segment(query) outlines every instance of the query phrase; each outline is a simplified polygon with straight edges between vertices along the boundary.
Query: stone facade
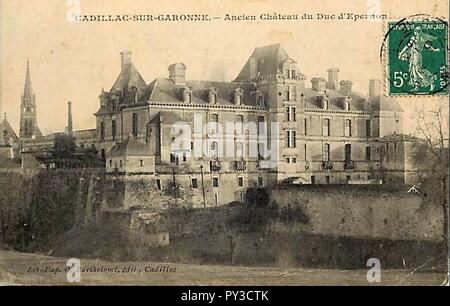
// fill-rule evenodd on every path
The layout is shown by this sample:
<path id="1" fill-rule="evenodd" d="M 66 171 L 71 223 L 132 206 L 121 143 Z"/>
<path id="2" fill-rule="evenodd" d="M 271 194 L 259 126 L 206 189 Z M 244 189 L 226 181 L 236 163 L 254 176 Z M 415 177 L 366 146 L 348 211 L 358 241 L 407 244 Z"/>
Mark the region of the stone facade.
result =
<path id="1" fill-rule="evenodd" d="M 97 145 L 105 155 L 118 142 L 123 142 L 130 135 L 147 146 L 154 157 L 155 163 L 142 172 L 152 172 L 154 182 L 160 187 L 162 181 L 173 181 L 173 175 L 178 183 L 195 194 L 202 176 L 207 200 L 200 195 L 201 202 L 218 205 L 241 200 L 241 190 L 251 186 L 271 186 L 286 179 L 295 179 L 299 182 L 317 184 L 328 183 L 332 184 L 387 181 L 394 183 L 404 183 L 403 167 L 400 163 L 389 169 L 389 176 L 383 172 L 385 137 L 389 135 L 399 135 L 403 133 L 403 111 L 396 101 L 384 96 L 381 92 L 381 83 L 376 80 L 370 81 L 368 96 L 353 90 L 351 80 L 339 80 L 339 68 L 328 69 L 328 80 L 320 77 L 311 78 L 311 88 L 306 87 L 306 77 L 302 74 L 296 61 L 288 56 L 279 44 L 255 49 L 234 82 L 193 81 L 186 79 L 187 67 L 181 63 L 170 65 L 168 78 L 159 78 L 147 84 L 132 63 L 130 51 L 122 52 L 121 72 L 110 91 L 102 91 L 100 98 L 100 107 L 97 113 Z M 258 122 L 278 124 L 278 129 L 269 131 L 266 145 L 260 145 Z M 174 139 L 181 133 L 190 133 L 191 144 L 180 150 L 173 147 Z M 218 151 L 214 143 L 221 138 L 233 138 L 232 145 L 226 142 Z M 258 152 L 256 156 L 250 154 L 252 139 L 256 139 Z M 243 151 L 233 156 L 223 155 L 216 153 L 237 150 Z M 210 126 L 205 130 L 196 128 L 197 121 Z M 195 154 L 199 147 L 206 148 L 207 154 L 199 155 Z M 257 130 L 239 129 L 239 123 L 248 128 L 253 123 Z M 224 126 L 230 122 L 236 125 L 234 130 L 228 131 Z M 271 152 L 270 159 L 261 156 L 260 151 Z M 214 131 L 215 123 L 221 124 L 222 130 Z"/>

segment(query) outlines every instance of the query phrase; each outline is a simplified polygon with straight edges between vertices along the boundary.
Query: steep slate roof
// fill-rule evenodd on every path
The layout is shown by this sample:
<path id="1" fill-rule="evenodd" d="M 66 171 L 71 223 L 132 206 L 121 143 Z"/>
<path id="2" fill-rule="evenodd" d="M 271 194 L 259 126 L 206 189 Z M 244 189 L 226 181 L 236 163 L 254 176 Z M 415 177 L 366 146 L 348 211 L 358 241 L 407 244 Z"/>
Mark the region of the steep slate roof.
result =
<path id="1" fill-rule="evenodd" d="M 133 88 L 136 88 L 138 91 L 138 98 L 144 94 L 144 89 L 146 89 L 147 85 L 143 78 L 131 62 L 130 64 L 126 65 L 120 73 L 112 87 L 110 92 L 122 91 L 123 94 L 122 103 L 129 103 L 134 101 L 134 97 Z"/>
<path id="2" fill-rule="evenodd" d="M 211 88 L 215 88 L 217 95 L 216 105 L 234 105 L 234 91 L 238 88 L 243 90 L 242 105 L 256 106 L 256 100 L 251 94 L 257 90 L 256 85 L 248 81 L 250 77 L 250 58 L 254 58 L 257 62 L 258 77 L 271 76 L 281 73 L 281 66 L 287 60 L 292 60 L 279 43 L 255 49 L 236 79 L 232 82 L 198 81 L 186 81 L 186 85 L 175 84 L 170 78 L 158 78 L 147 85 L 132 63 L 128 64 L 120 74 L 108 95 L 110 96 L 117 93 L 116 89 L 123 90 L 123 97 L 120 102 L 123 107 L 130 106 L 144 105 L 150 102 L 165 103 L 183 103 L 183 87 L 189 87 L 192 91 L 191 104 L 209 104 L 208 93 Z M 370 111 L 403 111 L 398 102 L 394 99 L 382 95 L 370 101 Z M 310 88 L 305 88 L 306 110 L 321 110 L 321 98 L 322 94 Z M 329 110 L 343 110 L 343 103 L 341 99 L 346 96 L 338 89 L 334 90 L 326 89 L 326 94 L 329 100 Z M 368 111 L 366 104 L 368 97 L 358 92 L 353 91 L 348 94 L 351 99 L 351 111 Z M 134 101 L 133 87 L 138 88 L 138 103 Z M 297 71 L 298 76 L 305 79 L 304 75 Z M 99 109 L 98 113 L 103 112 Z M 173 64 L 172 66 L 182 64 Z"/>
<path id="3" fill-rule="evenodd" d="M 370 111 L 392 111 L 403 112 L 403 110 L 399 103 L 394 99 L 382 95 L 375 98 L 370 101 Z M 305 88 L 305 94 L 306 104 L 305 109 L 308 110 L 322 109 L 321 104 L 321 97 L 323 94 L 316 91 L 311 88 Z M 326 94 L 328 97 L 329 103 L 328 110 L 343 110 L 343 103 L 341 99 L 347 96 L 344 94 L 339 90 L 326 89 Z M 348 95 L 351 99 L 351 111 L 369 111 L 366 106 L 368 98 L 365 94 L 353 91 Z"/>
<path id="4" fill-rule="evenodd" d="M 322 109 L 321 102 L 322 93 L 320 93 L 310 88 L 306 88 L 305 93 L 306 109 L 309 110 Z M 347 97 L 338 90 L 334 90 L 326 89 L 325 93 L 327 96 L 329 101 L 328 106 L 328 110 L 343 110 L 343 103 L 340 98 Z M 366 96 L 360 93 L 356 92 L 352 92 L 347 96 L 351 97 L 351 103 L 350 110 L 359 111 L 365 111 L 366 107 L 365 105 L 367 100 Z"/>
<path id="5" fill-rule="evenodd" d="M 252 54 L 235 80 L 236 81 L 241 82 L 250 79 L 250 59 L 253 57 L 256 61 L 257 65 L 258 77 L 272 76 L 278 74 L 276 73 L 281 73 L 280 69 L 283 62 L 289 59 L 291 59 L 285 51 L 280 44 L 275 44 L 262 47 L 256 48 Z M 297 76 L 303 76 L 298 70 L 297 72 Z"/>
<path id="6" fill-rule="evenodd" d="M 4 144 L 2 145 L 10 144 L 10 140 L 11 138 L 13 142 L 15 142 L 19 139 L 18 138 L 15 132 L 6 118 L 6 116 L 1 123 L 0 121 L 0 145 Z M 6 135 L 4 134 L 5 132 L 6 130 Z"/>
<path id="7" fill-rule="evenodd" d="M 109 156 L 113 157 L 130 156 L 151 156 L 150 148 L 145 144 L 138 141 L 134 136 L 130 135 L 125 141 L 115 144 L 109 151 Z"/>
<path id="8" fill-rule="evenodd" d="M 256 87 L 250 83 L 233 83 L 225 82 L 203 81 L 187 81 L 186 86 L 192 90 L 192 96 L 191 103 L 205 104 L 209 104 L 208 96 L 210 88 L 216 88 L 217 97 L 216 104 L 223 105 L 234 105 L 234 93 L 235 89 L 239 88 L 243 90 L 243 94 L 242 105 L 255 105 L 255 101 L 251 96 L 251 92 L 256 91 Z M 156 102 L 168 103 L 173 102 L 183 102 L 182 97 L 182 91 L 185 86 L 176 84 L 170 79 L 164 78 L 160 78 L 151 83 L 151 92 L 149 102 Z"/>

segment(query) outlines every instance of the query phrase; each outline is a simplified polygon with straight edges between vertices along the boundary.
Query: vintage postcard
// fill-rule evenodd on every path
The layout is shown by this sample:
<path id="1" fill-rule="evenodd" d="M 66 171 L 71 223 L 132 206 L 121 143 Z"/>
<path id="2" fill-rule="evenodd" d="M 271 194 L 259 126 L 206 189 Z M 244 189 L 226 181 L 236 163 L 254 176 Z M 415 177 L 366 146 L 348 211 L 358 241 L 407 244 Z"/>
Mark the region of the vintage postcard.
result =
<path id="1" fill-rule="evenodd" d="M 0 0 L 0 285 L 151 285 L 155 286 L 244 285 L 283 286 L 316 285 L 448 285 L 448 224 L 449 57 L 448 2 L 443 0 L 411 0 L 408 5 L 399 0 L 312 1 L 232 0 L 172 0 Z M 215 292 L 185 287 L 172 300 L 209 302 L 274 299 L 273 289 Z"/>

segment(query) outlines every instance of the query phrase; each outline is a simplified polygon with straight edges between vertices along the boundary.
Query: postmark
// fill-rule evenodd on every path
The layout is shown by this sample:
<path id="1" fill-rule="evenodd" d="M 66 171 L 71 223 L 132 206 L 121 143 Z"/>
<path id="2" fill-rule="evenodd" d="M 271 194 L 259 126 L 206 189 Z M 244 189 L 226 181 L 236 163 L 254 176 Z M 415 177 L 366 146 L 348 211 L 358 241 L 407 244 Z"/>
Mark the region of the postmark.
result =
<path id="1" fill-rule="evenodd" d="M 387 94 L 391 96 L 406 95 L 448 95 L 448 23 L 444 20 L 424 15 L 415 15 L 410 17 L 395 21 L 388 22 L 388 26 L 382 49 L 382 57 L 384 52 L 386 67 L 386 78 Z"/>

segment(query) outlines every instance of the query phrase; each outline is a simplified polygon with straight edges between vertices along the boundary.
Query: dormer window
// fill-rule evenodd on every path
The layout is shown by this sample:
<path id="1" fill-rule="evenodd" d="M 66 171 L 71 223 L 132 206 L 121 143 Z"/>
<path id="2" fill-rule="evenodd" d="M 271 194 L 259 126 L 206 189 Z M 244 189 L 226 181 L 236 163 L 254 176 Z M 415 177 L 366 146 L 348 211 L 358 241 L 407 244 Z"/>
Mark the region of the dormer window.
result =
<path id="1" fill-rule="evenodd" d="M 209 103 L 214 104 L 216 104 L 217 100 L 217 93 L 215 88 L 210 88 L 209 93 Z"/>
<path id="2" fill-rule="evenodd" d="M 183 101 L 186 103 L 191 103 L 192 101 L 192 92 L 190 88 L 189 87 L 185 87 L 184 89 L 183 87 Z"/>
<path id="3" fill-rule="evenodd" d="M 282 70 L 285 77 L 285 78 L 290 79 L 296 79 L 296 62 L 291 59 L 289 59 L 285 61 L 282 66 Z"/>
<path id="4" fill-rule="evenodd" d="M 261 92 L 257 91 L 255 93 L 254 91 L 254 96 L 255 102 L 257 106 L 265 106 L 265 101 L 264 96 Z"/>
<path id="5" fill-rule="evenodd" d="M 347 111 L 350 111 L 351 109 L 351 97 L 345 97 L 343 101 L 343 109 Z"/>
<path id="6" fill-rule="evenodd" d="M 325 97 L 322 97 L 322 109 L 327 110 L 328 110 L 329 106 L 329 101 L 327 96 L 323 96 Z"/>
<path id="7" fill-rule="evenodd" d="M 133 99 L 134 103 L 137 103 L 138 101 L 138 88 L 134 86 L 132 87 Z"/>
<path id="8" fill-rule="evenodd" d="M 236 105 L 242 105 L 243 93 L 242 89 L 238 88 L 236 90 L 235 88 L 234 97 L 234 101 Z"/>

